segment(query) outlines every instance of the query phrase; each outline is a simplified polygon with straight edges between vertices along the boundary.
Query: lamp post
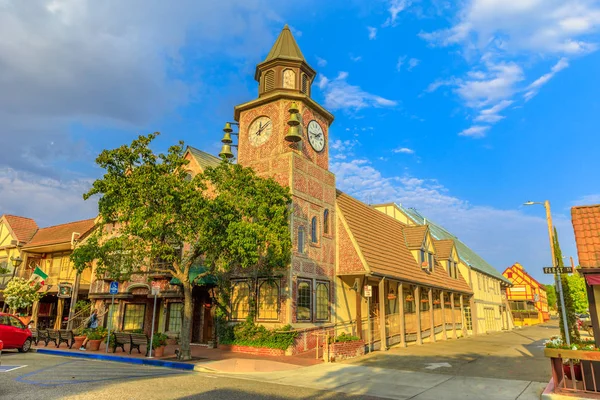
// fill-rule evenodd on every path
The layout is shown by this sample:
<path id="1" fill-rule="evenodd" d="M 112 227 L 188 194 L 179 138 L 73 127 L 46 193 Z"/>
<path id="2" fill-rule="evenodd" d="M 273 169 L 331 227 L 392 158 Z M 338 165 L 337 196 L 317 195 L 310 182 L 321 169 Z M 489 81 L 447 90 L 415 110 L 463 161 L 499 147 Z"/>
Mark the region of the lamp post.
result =
<path id="1" fill-rule="evenodd" d="M 557 268 L 557 261 L 555 256 L 554 241 L 554 237 L 551 213 L 550 202 L 547 200 L 543 202 L 538 202 L 528 201 L 523 204 L 527 206 L 538 204 L 543 205 L 546 211 L 546 215 L 552 260 L 552 266 Z M 561 306 L 561 312 L 563 320 L 563 326 L 566 343 L 570 347 L 570 338 L 568 326 L 567 315 L 565 307 L 561 276 L 560 272 L 555 273 L 555 283 L 558 289 Z"/>

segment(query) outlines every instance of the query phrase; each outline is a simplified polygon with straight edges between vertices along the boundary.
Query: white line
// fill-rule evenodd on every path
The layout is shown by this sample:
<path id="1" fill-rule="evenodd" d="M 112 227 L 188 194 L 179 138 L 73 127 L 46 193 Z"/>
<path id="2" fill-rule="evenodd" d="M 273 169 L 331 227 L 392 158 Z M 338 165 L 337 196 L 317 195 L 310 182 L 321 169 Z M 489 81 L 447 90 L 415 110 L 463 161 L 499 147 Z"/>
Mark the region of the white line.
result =
<path id="1" fill-rule="evenodd" d="M 20 366 L 16 366 L 10 369 L 6 370 L 0 370 L 0 372 L 8 372 L 13 371 L 17 369 L 24 368 L 22 367 L 27 367 L 27 365 L 22 365 Z"/>

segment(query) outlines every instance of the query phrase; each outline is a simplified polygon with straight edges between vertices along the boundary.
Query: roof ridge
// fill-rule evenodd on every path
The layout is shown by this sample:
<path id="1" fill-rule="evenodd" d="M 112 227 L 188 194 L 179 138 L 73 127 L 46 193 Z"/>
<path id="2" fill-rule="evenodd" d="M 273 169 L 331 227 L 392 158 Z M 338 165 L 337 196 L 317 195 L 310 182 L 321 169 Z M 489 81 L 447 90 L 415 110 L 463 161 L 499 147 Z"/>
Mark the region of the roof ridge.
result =
<path id="1" fill-rule="evenodd" d="M 590 204 L 592 205 L 587 205 L 575 206 L 571 207 L 572 210 L 575 209 L 585 208 L 600 207 L 600 204 Z"/>
<path id="2" fill-rule="evenodd" d="M 0 217 L 13 217 L 27 219 L 35 222 L 35 220 L 33 218 L 20 216 L 19 215 L 9 214 L 2 214 Z"/>
<path id="3" fill-rule="evenodd" d="M 79 220 L 74 221 L 61 224 L 54 225 L 45 227 L 39 228 L 39 230 L 53 228 L 66 225 L 93 220 L 94 220 L 97 218 L 95 217 L 91 218 L 90 218 Z"/>

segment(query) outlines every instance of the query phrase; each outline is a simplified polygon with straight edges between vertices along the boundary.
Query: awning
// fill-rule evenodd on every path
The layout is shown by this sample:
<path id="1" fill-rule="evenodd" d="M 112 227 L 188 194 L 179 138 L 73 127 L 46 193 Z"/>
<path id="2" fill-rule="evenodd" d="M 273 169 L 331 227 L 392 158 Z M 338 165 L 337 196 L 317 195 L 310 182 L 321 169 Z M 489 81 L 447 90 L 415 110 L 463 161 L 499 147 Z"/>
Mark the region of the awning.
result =
<path id="1" fill-rule="evenodd" d="M 600 285 L 600 275 L 594 274 L 592 275 L 585 275 L 585 277 L 587 284 L 591 286 L 594 285 Z"/>
<path id="2" fill-rule="evenodd" d="M 199 277 L 199 275 L 204 274 L 207 270 L 207 268 L 203 266 L 191 266 L 189 274 L 189 278 L 193 285 L 201 286 L 212 285 L 217 285 L 217 278 L 212 275 L 206 275 Z M 170 284 L 175 285 L 181 285 L 180 280 L 175 277 L 171 279 Z"/>

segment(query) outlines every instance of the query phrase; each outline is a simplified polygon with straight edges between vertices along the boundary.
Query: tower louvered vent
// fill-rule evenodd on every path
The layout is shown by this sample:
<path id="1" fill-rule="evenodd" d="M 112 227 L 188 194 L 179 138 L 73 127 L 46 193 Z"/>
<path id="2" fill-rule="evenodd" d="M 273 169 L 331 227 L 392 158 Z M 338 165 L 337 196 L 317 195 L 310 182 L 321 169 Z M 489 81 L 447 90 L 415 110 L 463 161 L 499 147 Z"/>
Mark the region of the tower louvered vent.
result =
<path id="1" fill-rule="evenodd" d="M 275 87 L 275 76 L 274 71 L 270 70 L 265 73 L 265 83 L 264 90 L 265 92 L 273 90 Z"/>

